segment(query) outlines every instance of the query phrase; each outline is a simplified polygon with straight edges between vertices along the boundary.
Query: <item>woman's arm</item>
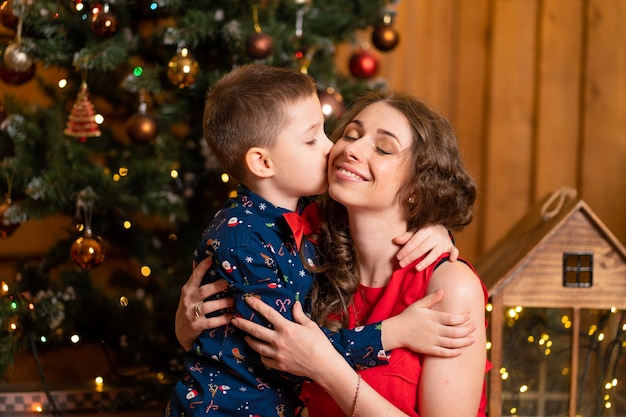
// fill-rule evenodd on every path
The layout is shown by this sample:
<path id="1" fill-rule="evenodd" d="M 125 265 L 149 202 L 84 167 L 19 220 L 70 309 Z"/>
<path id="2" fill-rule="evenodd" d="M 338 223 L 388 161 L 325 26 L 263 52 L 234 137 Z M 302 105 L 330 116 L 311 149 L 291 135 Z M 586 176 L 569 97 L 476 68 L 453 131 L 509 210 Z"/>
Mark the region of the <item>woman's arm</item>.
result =
<path id="1" fill-rule="evenodd" d="M 461 262 L 451 263 L 447 262 L 435 269 L 427 290 L 443 289 L 446 295 L 442 301 L 435 305 L 432 309 L 452 313 L 460 313 L 469 312 L 470 319 L 478 329 L 474 334 L 477 343 L 463 349 L 463 355 L 444 359 L 432 356 L 424 356 L 418 394 L 420 417 L 437 417 L 444 416 L 467 417 L 476 417 L 480 402 L 485 376 L 486 354 L 485 305 L 485 293 L 479 279 L 469 267 Z"/>
<path id="2" fill-rule="evenodd" d="M 241 318 L 234 318 L 231 323 L 255 337 L 247 337 L 248 344 L 260 354 L 265 365 L 276 369 L 311 378 L 326 390 L 347 416 L 372 417 L 388 416 L 393 417 L 406 415 L 390 403 L 364 381 L 359 381 L 358 375 L 334 348 L 320 328 L 303 313 L 300 303 L 296 303 L 293 313 L 295 322 L 288 321 L 270 307 L 256 298 L 248 297 L 246 302 L 274 325 L 274 329 L 270 329 Z"/>

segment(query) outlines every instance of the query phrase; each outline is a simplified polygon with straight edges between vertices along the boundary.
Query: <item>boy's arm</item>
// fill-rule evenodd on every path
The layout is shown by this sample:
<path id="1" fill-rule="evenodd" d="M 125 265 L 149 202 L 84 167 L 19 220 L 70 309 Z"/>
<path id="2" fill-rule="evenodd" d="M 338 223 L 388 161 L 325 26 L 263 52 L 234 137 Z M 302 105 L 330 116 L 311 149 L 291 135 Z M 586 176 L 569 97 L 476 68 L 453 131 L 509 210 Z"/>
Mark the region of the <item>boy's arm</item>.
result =
<path id="1" fill-rule="evenodd" d="M 350 330 L 344 329 L 337 332 L 332 332 L 322 326 L 322 329 L 336 349 L 354 369 L 362 369 L 388 363 L 388 352 L 397 348 L 406 348 L 413 351 L 440 357 L 454 357 L 460 355 L 463 348 L 474 344 L 475 338 L 471 335 L 477 327 L 469 320 L 468 314 L 454 314 L 431 309 L 443 298 L 443 291 L 437 291 L 414 303 L 398 315 L 380 322 Z"/>

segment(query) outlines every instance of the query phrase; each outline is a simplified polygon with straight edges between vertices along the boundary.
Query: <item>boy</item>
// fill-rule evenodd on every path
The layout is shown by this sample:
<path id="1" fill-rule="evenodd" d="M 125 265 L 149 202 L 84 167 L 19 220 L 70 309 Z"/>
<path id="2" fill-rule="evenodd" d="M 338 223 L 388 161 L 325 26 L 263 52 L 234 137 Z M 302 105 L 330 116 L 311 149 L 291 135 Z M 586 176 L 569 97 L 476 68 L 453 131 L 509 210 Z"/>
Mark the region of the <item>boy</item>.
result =
<path id="1" fill-rule="evenodd" d="M 296 299 L 305 302 L 314 277 L 309 261 L 300 257 L 308 243 L 301 238 L 315 231 L 316 206 L 306 196 L 320 195 L 326 191 L 327 156 L 332 145 L 324 132 L 324 119 L 313 80 L 309 76 L 291 70 L 259 65 L 246 65 L 233 70 L 214 85 L 207 96 L 203 123 L 206 140 L 226 171 L 240 182 L 236 197 L 229 199 L 204 232 L 201 242 L 194 254 L 194 265 L 209 256 L 213 261 L 203 283 L 223 278 L 229 282 L 235 314 L 268 325 L 243 301 L 246 296 L 260 297 L 291 321 L 291 308 Z M 204 331 L 185 356 L 186 375 L 174 388 L 167 416 L 215 415 L 230 416 L 295 416 L 300 406 L 297 396 L 298 378 L 266 369 L 258 356 L 244 341 L 244 334 L 229 324 L 215 329 Z M 344 331 L 332 338 L 335 346 L 354 367 L 367 367 L 386 363 L 379 326 L 371 325 L 360 331 Z"/>

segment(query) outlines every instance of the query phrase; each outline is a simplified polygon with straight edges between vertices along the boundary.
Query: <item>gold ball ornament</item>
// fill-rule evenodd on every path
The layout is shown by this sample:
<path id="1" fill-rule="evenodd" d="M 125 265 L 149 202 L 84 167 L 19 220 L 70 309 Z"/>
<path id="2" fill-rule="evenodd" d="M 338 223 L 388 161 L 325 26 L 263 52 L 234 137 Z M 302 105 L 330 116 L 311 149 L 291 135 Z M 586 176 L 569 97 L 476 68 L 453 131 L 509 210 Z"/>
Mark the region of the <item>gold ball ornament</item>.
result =
<path id="1" fill-rule="evenodd" d="M 169 80 L 172 84 L 176 85 L 181 89 L 192 86 L 195 82 L 197 74 L 199 70 L 199 64 L 188 50 L 187 48 L 183 48 L 169 61 L 168 66 L 167 75 Z"/>
<path id="2" fill-rule="evenodd" d="M 33 61 L 23 49 L 23 45 L 19 42 L 14 42 L 7 46 L 4 53 L 3 60 L 6 67 L 9 71 L 20 72 L 27 72 L 34 65 Z"/>
<path id="3" fill-rule="evenodd" d="M 0 79 L 4 82 L 8 84 L 15 85 L 20 85 L 25 83 L 33 79 L 36 71 L 36 64 L 31 65 L 29 69 L 25 71 L 14 71 L 7 68 L 5 64 L 2 61 L 0 64 Z"/>
<path id="4" fill-rule="evenodd" d="M 85 235 L 76 239 L 73 243 L 70 249 L 70 254 L 72 261 L 83 269 L 89 269 L 98 266 L 104 261 L 105 253 L 100 237 L 92 237 L 90 233 L 86 233 Z"/>
<path id="5" fill-rule="evenodd" d="M 147 144 L 153 141 L 157 136 L 158 131 L 156 121 L 144 111 L 139 111 L 131 116 L 126 123 L 126 132 L 129 138 L 133 143 L 140 144 Z"/>
<path id="6" fill-rule="evenodd" d="M 11 202 L 6 202 L 0 205 L 0 238 L 7 238 L 19 227 L 20 223 L 12 223 L 8 222 L 5 216 L 6 211 L 11 207 Z"/>
<path id="7" fill-rule="evenodd" d="M 273 39 L 268 35 L 262 32 L 255 32 L 249 36 L 246 43 L 246 51 L 248 55 L 255 59 L 264 59 L 268 57 L 272 54 L 273 50 Z"/>
<path id="8" fill-rule="evenodd" d="M 372 33 L 372 42 L 377 49 L 381 51 L 386 52 L 393 50 L 399 43 L 400 37 L 397 31 L 389 24 L 381 23 L 376 26 Z"/>

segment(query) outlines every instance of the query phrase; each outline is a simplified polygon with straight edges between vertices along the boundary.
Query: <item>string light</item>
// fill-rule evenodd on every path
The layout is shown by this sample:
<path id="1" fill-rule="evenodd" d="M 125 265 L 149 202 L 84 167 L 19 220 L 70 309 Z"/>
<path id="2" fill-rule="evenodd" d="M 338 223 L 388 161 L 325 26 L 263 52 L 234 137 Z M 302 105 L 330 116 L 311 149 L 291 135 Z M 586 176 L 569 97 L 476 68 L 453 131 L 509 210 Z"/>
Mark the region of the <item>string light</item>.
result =
<path id="1" fill-rule="evenodd" d="M 141 274 L 145 277 L 147 277 L 151 275 L 151 271 L 150 267 L 146 266 L 142 266 L 141 269 Z"/>
<path id="2" fill-rule="evenodd" d="M 588 335 L 591 336 L 597 331 L 597 327 L 594 323 L 594 325 L 591 325 L 588 332 Z"/>
<path id="3" fill-rule="evenodd" d="M 99 376 L 95 378 L 95 387 L 97 392 L 103 392 L 104 386 L 104 381 L 102 377 L 100 376 Z"/>

